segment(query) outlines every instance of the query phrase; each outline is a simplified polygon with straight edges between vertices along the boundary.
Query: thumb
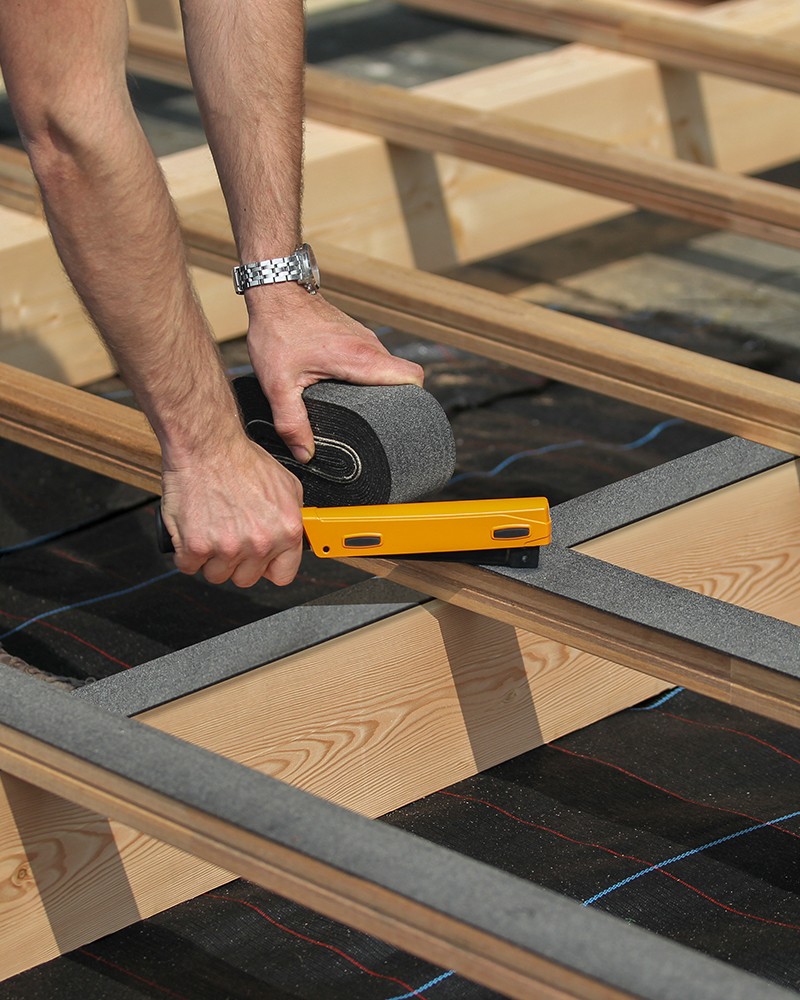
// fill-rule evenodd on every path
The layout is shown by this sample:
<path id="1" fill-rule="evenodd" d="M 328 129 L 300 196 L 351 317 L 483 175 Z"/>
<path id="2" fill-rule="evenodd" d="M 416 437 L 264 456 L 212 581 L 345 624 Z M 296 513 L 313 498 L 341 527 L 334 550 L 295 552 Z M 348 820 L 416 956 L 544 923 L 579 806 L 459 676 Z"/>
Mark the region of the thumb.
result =
<path id="1" fill-rule="evenodd" d="M 378 351 L 371 351 L 360 365 L 342 364 L 331 373 L 334 377 L 353 384 L 364 385 L 390 385 L 415 384 L 422 387 L 424 382 L 424 369 L 419 365 L 391 354 L 382 349 Z"/>
<path id="2" fill-rule="evenodd" d="M 275 429 L 285 443 L 290 449 L 295 459 L 304 464 L 312 459 L 315 449 L 313 433 L 310 425 L 306 408 L 302 398 L 300 388 L 293 391 L 273 395 L 270 401 Z"/>
<path id="3" fill-rule="evenodd" d="M 418 364 L 395 356 L 390 354 L 391 361 L 387 364 L 383 373 L 378 374 L 383 376 L 380 384 L 415 384 L 422 387 L 424 382 L 424 369 Z"/>

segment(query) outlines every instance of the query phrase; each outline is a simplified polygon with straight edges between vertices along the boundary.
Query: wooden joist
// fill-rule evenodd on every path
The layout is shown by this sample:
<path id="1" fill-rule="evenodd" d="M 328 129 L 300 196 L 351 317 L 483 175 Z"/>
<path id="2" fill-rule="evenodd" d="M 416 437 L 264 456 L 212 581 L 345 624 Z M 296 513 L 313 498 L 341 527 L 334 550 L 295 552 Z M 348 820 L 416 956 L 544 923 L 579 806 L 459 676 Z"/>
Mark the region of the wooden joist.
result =
<path id="1" fill-rule="evenodd" d="M 451 157 L 406 149 L 357 132 L 310 121 L 307 130 L 305 221 L 309 239 L 330 241 L 399 263 L 442 269 L 629 211 L 627 204 Z M 416 88 L 415 93 L 484 113 L 513 117 L 545 129 L 554 127 L 600 141 L 667 155 L 699 156 L 729 172 L 761 169 L 800 155 L 800 104 L 796 97 L 716 77 L 701 80 L 696 87 L 665 76 L 648 62 L 571 44 L 559 50 Z M 60 269 L 43 224 L 20 224 L 4 213 L 0 227 L 0 259 L 4 278 L 0 292 L 0 359 L 79 385 L 106 376 L 114 371 Z M 201 220 L 204 229 L 224 232 L 229 224 L 208 149 L 204 148 L 164 157 L 162 164 L 183 216 Z M 243 333 L 247 318 L 226 277 L 197 268 L 194 278 L 218 339 Z M 704 16 L 777 36 L 800 24 L 796 8 L 782 6 L 782 16 L 770 20 L 762 13 L 763 3 L 715 3 Z M 0 150 L 0 198 L 20 208 L 34 208 L 30 177 L 17 151 Z M 167 31 L 170 52 L 175 48 L 175 31 Z"/>
<path id="2" fill-rule="evenodd" d="M 663 344 L 451 280 L 372 260 L 342 249 L 320 245 L 318 251 L 324 267 L 327 293 L 341 306 L 356 315 L 529 370 L 800 454 L 800 387 L 777 378 Z M 214 277 L 210 271 L 218 269 L 226 286 L 219 294 L 234 299 L 228 288 L 228 275 L 235 253 L 231 234 L 205 213 L 202 202 L 197 210 L 183 208 L 184 228 L 200 275 Z M 37 395 L 21 389 L 16 405 L 19 425 L 36 426 Z M 22 377 L 7 369 L 3 376 L 8 385 Z M 28 342 L 16 340 L 22 352 Z M 15 263 L 20 268 L 26 258 L 18 257 Z M 90 345 L 100 350 L 93 336 Z"/>
<path id="3" fill-rule="evenodd" d="M 311 68 L 307 73 L 307 114 L 312 118 L 377 135 L 391 142 L 413 149 L 444 153 L 507 171 L 602 196 L 711 227 L 720 228 L 794 247 L 800 247 L 800 192 L 779 185 L 740 176 L 731 176 L 706 166 L 667 159 L 639 150 L 632 150 L 528 123 L 516 118 L 495 113 L 490 115 L 390 86 L 365 83 Z"/>
<path id="4" fill-rule="evenodd" d="M 355 315 L 555 378 L 795 453 L 800 453 L 800 385 L 664 344 L 447 279 L 380 262 L 337 248 L 317 245 L 330 298 Z M 216 268 L 227 275 L 235 254 L 231 235 L 208 226 L 195 228 L 203 217 L 184 213 L 184 225 L 196 262 L 206 268 Z M 36 426 L 36 389 L 30 396 L 22 390 L 15 406 L 20 413 L 25 399 L 31 400 L 17 422 Z M 4 396 L 12 403 L 11 384 L 24 376 L 6 368 L 2 376 L 7 386 Z"/>
<path id="5" fill-rule="evenodd" d="M 800 385 L 631 334 L 442 278 L 371 260 L 337 248 L 320 246 L 318 251 L 325 270 L 328 295 L 340 305 L 356 315 L 529 370 L 796 453 L 800 453 Z M 46 428 L 35 432 L 59 437 L 59 419 L 51 420 L 43 394 L 50 391 L 9 366 L 2 368 L 4 406 L 10 407 L 20 435 L 39 424 L 39 411 Z M 228 272 L 234 251 L 231 237 L 195 230 L 190 217 L 185 228 L 193 247 L 199 264 Z M 5 421 L 13 419 L 7 410 Z"/>
<path id="6" fill-rule="evenodd" d="M 373 617 L 379 618 L 388 597 L 371 593 L 377 581 L 371 581 L 338 597 L 338 621 L 350 622 L 350 632 L 313 644 L 314 607 L 292 609 L 251 627 L 253 641 L 240 630 L 225 643 L 215 640 L 95 685 L 81 697 L 127 714 L 133 690 L 138 720 L 367 816 L 375 817 L 657 693 L 665 683 L 584 653 L 436 601 L 369 623 L 353 620 L 353 605 L 375 603 Z M 0 897 L 0 980 L 228 881 L 231 875 L 119 823 L 108 824 L 85 810 L 29 788 L 0 786 L 0 870 L 8 871 L 14 858 L 39 856 L 44 843 L 59 843 L 59 872 L 34 871 L 18 892 Z M 224 670 L 247 641 L 257 648 L 250 669 L 228 678 Z M 289 629 L 308 649 L 282 656 L 276 639 Z M 157 707 L 140 710 L 148 692 Z M 125 892 L 118 891 L 119 872 L 124 872 Z"/>
<path id="7" fill-rule="evenodd" d="M 82 384 L 108 377 L 115 372 L 115 366 L 94 330 L 63 270 L 43 219 L 0 206 L 0 270 L 4 279 L 0 283 L 0 359 L 5 362 L 69 384 Z M 229 277 L 194 268 L 193 275 L 198 293 L 218 339 L 223 340 L 242 335 L 248 326 L 244 303 L 233 293 Z M 30 171 L 26 164 L 25 172 L 30 179 Z M 29 207 L 34 208 L 34 201 L 28 200 Z"/>
<path id="8" fill-rule="evenodd" d="M 800 45 L 788 39 L 743 34 L 696 11 L 682 11 L 629 0 L 404 0 L 407 5 L 442 15 L 477 21 L 519 32 L 579 42 L 650 59 L 667 66 L 721 75 L 800 93 Z"/>
<path id="9" fill-rule="evenodd" d="M 797 616 L 800 598 L 800 509 L 796 469 L 786 456 L 733 440 L 555 509 L 556 538 L 538 571 L 497 573 L 474 567 L 369 561 L 367 568 L 409 580 L 425 591 L 443 589 L 449 604 L 474 605 L 481 615 L 436 603 L 402 613 L 300 652 L 226 676 L 225 637 L 143 667 L 94 684 L 77 695 L 126 715 L 131 704 L 141 720 L 366 813 L 376 813 L 490 765 L 592 717 L 599 717 L 660 688 L 660 682 L 587 655 L 545 636 L 553 628 L 569 630 L 583 645 L 610 646 L 642 667 L 722 699 L 800 723 L 796 653 L 800 628 L 765 615 Z M 339 900 L 326 900 L 229 851 L 241 841 L 226 826 L 211 854 L 202 835 L 186 841 L 173 824 L 152 826 L 135 789 L 125 786 L 126 801 L 106 795 L 106 778 L 93 771 L 93 798 L 59 766 L 57 776 L 24 732 L 22 761 L 16 736 L 0 726 L 0 756 L 10 772 L 46 788 L 50 795 L 6 779 L 0 806 L 0 865 L 16 873 L 15 889 L 0 905 L 0 927 L 14 942 L 0 971 L 19 969 L 217 884 L 234 871 L 357 926 L 364 926 L 345 889 Z M 464 953 L 447 949 L 463 934 L 460 923 L 432 944 L 377 919 L 369 931 L 524 998 L 538 990 L 533 958 L 519 955 L 526 978 L 511 988 L 507 965 L 472 961 L 487 952 L 475 936 Z M 173 754 L 149 759 L 148 774 L 168 776 L 170 795 L 183 803 L 187 782 L 172 775 Z M 212 785 L 205 766 L 203 789 L 234 790 L 230 806 L 255 815 L 239 784 Z M 43 864 L 42 838 L 62 845 L 57 872 Z M 787 569 L 770 587 L 761 588 L 758 566 Z M 380 873 L 360 871 L 367 898 L 383 884 Z M 301 802 L 292 820 L 295 829 L 308 829 L 311 809 Z M 596 996 L 591 975 L 563 995 Z M 614 560 L 630 563 L 633 531 L 637 573 L 613 567 Z M 0 704 L 0 723 L 8 724 L 8 684 Z M 86 732 L 79 719 L 62 710 L 58 717 Z M 635 967 L 627 954 L 617 973 L 629 976 Z M 261 623 L 271 637 L 280 633 L 279 620 Z M 663 983 L 657 975 L 646 987 L 660 998 Z M 471 885 L 476 873 L 461 869 L 457 882 Z M 653 940 L 640 959 L 648 964 L 659 944 Z M 627 617 L 623 605 L 632 595 L 636 615 Z M 160 816 L 176 815 L 168 795 Z M 753 515 L 766 508 L 771 515 L 753 526 Z M 124 744 L 125 755 L 136 758 L 136 742 Z M 576 963 L 576 972 L 587 973 L 585 952 Z M 745 601 L 746 609 L 706 595 Z M 234 632 L 231 651 L 248 644 Z M 162 839 L 212 864 L 158 843 Z M 273 799 L 266 787 L 258 796 L 262 806 Z M 261 857 L 272 858 L 270 845 L 260 843 Z M 669 545 L 658 521 L 667 516 Z M 680 581 L 677 587 L 640 574 Z M 390 893 L 391 907 L 404 904 Z"/>
<path id="10" fill-rule="evenodd" d="M 144 719 L 373 815 L 552 736 L 675 681 L 796 724 L 800 718 L 800 678 L 783 649 L 796 649 L 800 538 L 796 469 L 787 456 L 769 456 L 758 476 L 741 470 L 742 482 L 689 502 L 672 511 L 669 472 L 661 471 L 661 505 L 608 525 L 619 533 L 565 541 L 547 554 L 538 586 L 513 575 L 462 567 L 362 562 L 367 569 L 394 576 L 494 620 L 438 602 L 254 671 L 147 711 Z M 668 968 L 674 993 L 697 996 L 767 996 L 772 990 L 615 924 L 608 929 L 595 916 L 441 854 L 426 868 L 427 847 L 410 859 L 411 882 L 389 878 L 408 841 L 377 838 L 282 788 L 177 744 L 106 719 L 70 718 L 62 743 L 36 730 L 38 723 L 71 714 L 60 705 L 20 716 L 7 700 L 0 708 L 0 760 L 9 772 L 48 791 L 6 778 L 0 805 L 1 860 L 40 857 L 36 836 L 73 838 L 56 884 L 24 866 L 14 867 L 16 893 L 0 919 L 17 935 L 10 960 L 30 963 L 32 942 L 40 960 L 222 881 L 228 868 L 514 996 L 661 997 L 659 975 Z M 703 360 L 531 307 L 401 268 L 368 263 L 375 280 L 359 277 L 366 259 L 323 246 L 331 296 L 353 312 L 539 370 L 798 451 L 799 397 L 780 381 Z M 0 368 L 0 434 L 157 491 L 159 453 L 141 416 L 101 400 Z M 203 184 L 179 203 L 196 260 L 227 271 L 233 245 Z M 278 726 L 266 747 L 258 697 L 283 679 L 282 717 L 307 716 L 310 693 L 318 697 L 312 736 L 300 740 Z M 385 700 L 388 681 L 359 668 L 358 658 L 403 648 L 403 667 L 382 664 L 387 678 L 403 675 L 403 688 Z M 425 895 L 445 873 L 450 886 L 470 886 L 476 905 L 463 909 Z M 448 745 L 420 767 L 419 734 L 427 718 Z M 79 735 L 107 725 L 114 752 L 92 757 Z M 353 746 L 352 733 L 373 732 L 371 714 L 391 721 L 377 746 Z M 767 504 L 770 522 L 751 534 L 746 512 Z M 776 561 L 789 569 L 774 586 L 753 587 Z M 250 707 L 244 740 L 227 725 L 243 704 Z M 646 612 L 628 616 L 616 601 L 637 595 Z M 200 772 L 214 805 L 191 799 Z M 102 846 L 88 863 L 75 831 Z M 653 672 L 655 680 L 601 659 L 602 655 Z M 482 910 L 481 889 L 510 908 Z M 384 758 L 401 762 L 387 791 Z M 736 469 L 736 449 L 724 452 L 723 466 Z M 145 760 L 146 779 L 125 767 Z M 291 818 L 289 842 L 281 837 L 285 817 Z M 415 636 L 413 657 L 400 638 Z M 65 901 L 76 885 L 88 895 Z M 354 691 L 358 679 L 375 686 Z M 500 668 L 487 679 L 487 662 Z M 298 829 L 311 839 L 291 840 Z"/>
<path id="11" fill-rule="evenodd" d="M 687 471 L 683 460 L 555 510 L 558 541 L 534 575 L 542 585 L 472 567 L 372 561 L 364 565 L 497 619 L 497 625 L 458 607 L 430 604 L 214 684 L 202 651 L 187 665 L 200 690 L 170 693 L 168 702 L 144 712 L 142 720 L 372 815 L 557 735 L 655 692 L 663 683 L 576 650 L 576 646 L 603 648 L 663 677 L 798 724 L 798 676 L 795 668 L 779 669 L 781 642 L 794 657 L 797 630 L 764 615 L 790 616 L 799 608 L 800 512 L 796 471 L 786 457 L 743 446 L 710 449 Z M 22 865 L 16 892 L 7 897 L 0 925 L 17 945 L 9 950 L 5 974 L 53 955 L 226 880 L 226 872 L 156 842 L 163 828 L 144 827 L 152 836 L 142 839 L 126 822 L 109 824 L 86 806 L 117 815 L 106 798 L 66 807 L 75 785 L 47 785 L 53 797 L 7 781 L 0 811 L 2 858 L 40 857 L 40 837 L 65 844 L 57 877 L 40 867 L 33 876 L 50 887 L 40 900 L 30 870 Z M 38 409 L 37 396 L 54 397 L 36 446 L 49 449 L 61 417 L 83 460 L 94 449 L 90 467 L 116 475 L 127 469 L 143 470 L 152 485 L 157 481 L 157 456 L 139 415 L 125 407 L 18 373 L 13 379 L 13 396 L 31 416 Z M 609 592 L 641 609 L 648 601 L 661 617 L 657 627 L 608 607 L 594 608 Z M 193 840 L 191 851 L 284 892 L 287 886 L 219 854 L 210 856 Z M 158 705 L 171 663 L 156 663 L 149 682 Z M 761 565 L 786 567 L 770 587 L 755 586 Z M 425 950 L 420 951 L 474 975 L 454 952 Z M 131 683 L 137 703 L 149 684 L 124 674 L 110 682 Z M 611 565 L 614 561 L 679 585 L 665 591 L 657 581 Z M 375 925 L 389 939 L 418 950 L 418 940 Z M 685 633 L 669 634 L 662 609 L 671 609 Z M 324 912 L 358 923 L 352 910 L 341 904 Z M 762 663 L 739 654 L 744 639 L 762 654 Z M 702 596 L 706 594 L 745 602 L 754 612 Z M 733 646 L 713 649 L 721 631 L 734 637 Z M 289 895 L 320 906 L 294 882 Z M 563 591 L 576 578 L 591 594 Z M 103 703 L 101 681 L 84 694 Z M 506 981 L 496 968 L 486 974 L 491 985 Z M 437 738 L 426 739 L 421 726 L 435 724 Z M 435 753 L 423 762 L 420 746 L 435 747 Z M 716 491 L 715 486 L 739 478 L 741 482 Z M 553 633 L 579 640 L 565 645 Z M 695 635 L 685 634 L 694 614 Z M 265 740 L 265 714 L 273 720 Z M 575 995 L 593 996 L 583 984 Z M 352 734 L 374 734 L 366 743 Z M 117 889 L 123 870 L 125 893 Z"/>
<path id="12" fill-rule="evenodd" d="M 800 680 L 796 652 L 800 639 L 800 495 L 797 463 L 789 463 L 676 508 L 650 516 L 646 523 L 624 526 L 608 536 L 568 549 L 542 553 L 543 570 L 533 576 L 442 564 L 426 566 L 408 561 L 351 561 L 356 565 L 471 610 L 577 647 L 698 692 L 796 726 L 800 725 Z M 764 529 L 752 530 L 761 510 L 775 521 L 766 528 L 772 542 L 760 547 Z M 747 638 L 746 645 L 718 643 L 726 628 Z M 729 604 L 708 602 L 704 595 L 720 593 Z M 612 566 L 634 568 L 635 573 L 617 573 Z M 766 614 L 789 624 L 784 630 Z M 763 580 L 780 564 L 774 580 Z M 674 585 L 661 589 L 655 579 Z M 753 607 L 759 614 L 750 616 L 745 609 Z M 691 525 L 685 537 L 679 529 Z M 649 600 L 650 612 L 642 613 Z"/>
<path id="13" fill-rule="evenodd" d="M 789 995 L 780 989 L 607 916 L 383 824 L 373 824 L 290 787 L 139 724 L 71 701 L 69 696 L 0 669 L 5 696 L 0 707 L 0 764 L 9 774 L 93 810 L 99 821 L 107 815 L 255 882 L 520 1000 L 579 997 L 589 1000 L 655 1000 L 684 995 L 703 1000 L 756 996 L 770 1000 Z M 6 779 L 13 792 L 20 787 L 16 780 Z"/>
<path id="14" fill-rule="evenodd" d="M 793 247 L 800 247 L 800 194 L 792 189 L 745 177 L 731 175 L 700 165 L 673 160 L 525 122 L 518 118 L 495 113 L 490 114 L 386 85 L 369 84 L 310 67 L 306 75 L 306 100 L 308 117 L 378 136 L 411 149 L 443 153 L 513 173 L 573 188 L 716 228 L 721 228 Z M 0 147 L 0 196 L 7 207 L 39 211 L 38 191 L 22 151 Z M 168 48 L 171 57 L 164 65 L 185 67 L 185 55 L 179 39 L 166 32 L 169 46 L 158 47 L 151 63 L 160 64 L 162 48 Z"/>
<path id="15" fill-rule="evenodd" d="M 701 82 L 690 95 L 684 80 L 667 79 L 649 64 L 578 46 L 567 48 L 416 88 L 413 93 L 491 116 L 499 115 L 621 146 L 694 158 L 710 148 L 709 160 L 727 172 L 757 170 L 794 156 L 792 120 L 800 111 L 800 103 L 793 97 L 719 79 Z M 387 160 L 366 137 L 308 122 L 306 228 L 311 238 L 328 238 L 342 245 L 367 247 L 374 256 L 432 267 L 473 259 L 627 210 L 624 205 L 573 193 L 438 157 L 434 164 L 420 155 L 390 150 Z M 188 83 L 182 48 L 175 34 L 144 26 L 132 33 L 131 66 Z M 714 5 L 712 13 L 718 19 L 735 7 L 743 28 L 759 28 L 758 11 L 726 3 Z M 323 101 L 326 78 L 309 72 L 309 107 Z M 402 196 L 403 231 L 395 231 L 391 215 L 398 190 Z M 351 184 L 335 184 L 335 177 L 351 177 L 356 172 L 363 181 L 356 193 Z M 749 121 L 748 142 L 744 142 L 740 121 Z M 763 30 L 776 34 L 786 25 L 768 24 Z M 389 187 L 381 176 L 388 170 Z"/>

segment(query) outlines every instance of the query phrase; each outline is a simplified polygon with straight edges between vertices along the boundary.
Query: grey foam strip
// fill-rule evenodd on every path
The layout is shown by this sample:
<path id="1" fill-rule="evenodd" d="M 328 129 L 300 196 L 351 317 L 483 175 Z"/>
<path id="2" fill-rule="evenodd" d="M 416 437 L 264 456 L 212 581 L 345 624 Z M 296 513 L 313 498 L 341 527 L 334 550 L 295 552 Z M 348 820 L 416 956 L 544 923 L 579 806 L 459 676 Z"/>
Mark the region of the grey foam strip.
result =
<path id="1" fill-rule="evenodd" d="M 777 1000 L 797 995 L 603 913 L 589 909 L 549 891 L 391 827 L 368 820 L 269 777 L 129 719 L 114 715 L 0 665 L 0 722 L 193 809 L 197 809 L 353 877 L 380 886 L 548 960 L 644 1000 L 753 1000 Z"/>
<path id="2" fill-rule="evenodd" d="M 73 695 L 110 711 L 124 715 L 133 715 L 202 689 L 262 665 L 311 647 L 418 605 L 426 599 L 416 592 L 386 580 L 371 578 L 341 591 L 255 622 L 80 688 Z"/>
<path id="3" fill-rule="evenodd" d="M 553 509 L 554 542 L 564 546 L 572 546 L 705 494 L 714 491 L 791 460 L 792 455 L 739 438 L 729 438 L 724 441 L 561 504 Z"/>
<path id="4" fill-rule="evenodd" d="M 696 644 L 755 664 L 779 675 L 800 678 L 800 628 L 789 623 L 606 563 L 593 557 L 555 546 L 541 550 L 538 570 L 491 568 L 493 572 L 616 616 L 690 641 Z"/>
<path id="5" fill-rule="evenodd" d="M 567 548 L 792 460 L 789 454 L 741 439 L 732 438 L 557 506 L 553 512 L 555 543 L 541 550 L 537 571 L 491 568 L 496 573 L 632 621 L 755 664 L 783 676 L 800 677 L 800 628 L 789 623 L 626 570 Z"/>

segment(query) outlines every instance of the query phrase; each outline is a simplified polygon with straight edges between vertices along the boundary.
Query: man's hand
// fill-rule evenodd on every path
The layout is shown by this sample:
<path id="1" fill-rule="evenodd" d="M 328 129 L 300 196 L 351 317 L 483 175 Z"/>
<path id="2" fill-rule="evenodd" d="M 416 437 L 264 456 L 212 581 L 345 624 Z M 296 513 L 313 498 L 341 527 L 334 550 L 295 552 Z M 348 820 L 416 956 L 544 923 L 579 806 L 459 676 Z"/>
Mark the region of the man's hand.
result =
<path id="1" fill-rule="evenodd" d="M 320 293 L 310 295 L 296 284 L 253 288 L 246 293 L 250 315 L 248 346 L 253 367 L 272 409 L 276 429 L 300 463 L 313 458 L 314 446 L 313 436 L 301 392 L 318 381 L 332 379 L 363 385 L 423 384 L 423 369 L 418 365 L 393 356 L 386 350 L 372 331 L 332 306 Z"/>
<path id="2" fill-rule="evenodd" d="M 302 488 L 298 480 L 262 449 L 242 434 L 232 446 L 204 457 L 195 463 L 164 469 L 162 509 L 165 523 L 176 549 L 175 564 L 183 573 L 192 574 L 201 571 L 208 582 L 216 584 L 230 580 L 239 587 L 250 587 L 263 577 L 281 586 L 291 583 L 299 566 L 303 533 L 301 516 Z"/>

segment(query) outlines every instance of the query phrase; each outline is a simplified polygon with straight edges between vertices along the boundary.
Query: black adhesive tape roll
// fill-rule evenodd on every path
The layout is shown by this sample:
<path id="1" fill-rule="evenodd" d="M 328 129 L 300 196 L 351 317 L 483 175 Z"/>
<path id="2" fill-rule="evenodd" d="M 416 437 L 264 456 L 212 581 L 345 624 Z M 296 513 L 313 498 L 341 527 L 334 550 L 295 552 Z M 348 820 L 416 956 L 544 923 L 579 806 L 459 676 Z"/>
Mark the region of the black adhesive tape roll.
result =
<path id="1" fill-rule="evenodd" d="M 451 477 L 455 466 L 455 444 L 447 415 L 432 395 L 416 385 L 382 386 L 360 386 L 332 381 L 318 382 L 302 393 L 315 439 L 315 457 L 306 465 L 297 462 L 275 430 L 271 409 L 255 375 L 236 378 L 233 384 L 248 435 L 268 451 L 302 481 L 305 506 L 340 506 L 417 501 L 442 489 Z"/>

